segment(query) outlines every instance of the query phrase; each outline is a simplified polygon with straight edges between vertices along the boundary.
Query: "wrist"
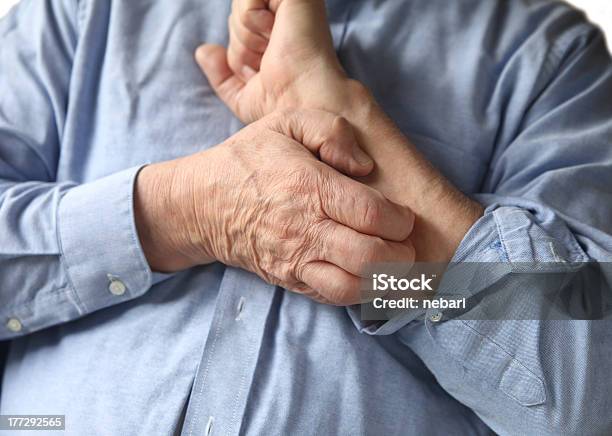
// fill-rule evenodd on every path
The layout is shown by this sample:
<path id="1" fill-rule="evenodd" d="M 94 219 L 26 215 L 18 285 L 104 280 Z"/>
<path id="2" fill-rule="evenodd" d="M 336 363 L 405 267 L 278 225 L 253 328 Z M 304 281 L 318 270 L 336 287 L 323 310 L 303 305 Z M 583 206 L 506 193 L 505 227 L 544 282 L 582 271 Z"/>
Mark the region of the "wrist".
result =
<path id="1" fill-rule="evenodd" d="M 373 96 L 367 87 L 359 81 L 346 77 L 340 77 L 333 81 L 326 89 L 334 90 L 324 96 L 328 106 L 326 109 L 330 112 L 335 113 L 344 117 L 352 123 L 356 123 L 370 118 L 372 113 L 378 106 Z"/>
<path id="2" fill-rule="evenodd" d="M 461 242 L 469 230 L 483 214 L 484 208 L 478 203 L 466 196 L 440 175 L 440 181 L 437 186 L 423 193 L 424 204 L 419 207 L 413 233 L 418 260 L 422 262 L 450 262 Z"/>
<path id="3" fill-rule="evenodd" d="M 134 189 L 134 217 L 142 249 L 151 269 L 160 272 L 173 272 L 182 270 L 193 266 L 197 263 L 189 253 L 190 249 L 185 244 L 183 234 L 185 227 L 183 220 L 184 215 L 181 210 L 185 205 L 180 205 L 176 194 L 177 174 L 180 169 L 179 161 L 174 160 L 145 166 L 138 174 Z"/>
<path id="4" fill-rule="evenodd" d="M 276 108 L 281 109 L 297 107 L 308 109 L 322 110 L 343 116 L 350 121 L 365 117 L 366 114 L 376 103 L 366 86 L 360 82 L 334 71 L 323 73 L 320 70 L 314 79 L 310 74 L 295 81 L 292 85 L 279 100 Z"/>

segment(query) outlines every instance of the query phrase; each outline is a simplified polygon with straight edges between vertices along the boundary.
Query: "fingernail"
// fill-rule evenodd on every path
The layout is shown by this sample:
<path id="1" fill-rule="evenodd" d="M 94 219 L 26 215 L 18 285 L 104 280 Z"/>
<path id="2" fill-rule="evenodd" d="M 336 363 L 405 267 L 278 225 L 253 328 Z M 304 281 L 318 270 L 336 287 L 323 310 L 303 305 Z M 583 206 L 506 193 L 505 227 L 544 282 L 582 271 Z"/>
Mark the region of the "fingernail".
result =
<path id="1" fill-rule="evenodd" d="M 373 161 L 372 160 L 363 150 L 356 145 L 354 145 L 353 148 L 352 153 L 355 160 L 361 165 L 365 167 L 371 165 Z"/>
<path id="2" fill-rule="evenodd" d="M 253 77 L 256 73 L 256 71 L 249 66 L 248 65 L 244 65 L 246 66 L 243 66 L 242 71 L 243 76 L 248 80 Z"/>

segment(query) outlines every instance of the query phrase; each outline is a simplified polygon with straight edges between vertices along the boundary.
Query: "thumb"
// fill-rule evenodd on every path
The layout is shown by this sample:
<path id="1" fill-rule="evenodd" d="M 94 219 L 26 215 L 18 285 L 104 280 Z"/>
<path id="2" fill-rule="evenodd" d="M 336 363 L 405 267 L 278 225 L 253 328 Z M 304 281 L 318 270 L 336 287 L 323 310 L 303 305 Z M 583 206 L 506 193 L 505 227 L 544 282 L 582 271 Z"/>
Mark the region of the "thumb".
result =
<path id="1" fill-rule="evenodd" d="M 360 148 L 351 125 L 345 118 L 325 111 L 317 110 L 303 110 L 289 109 L 271 114 L 264 119 L 268 128 L 291 138 L 300 143 L 313 154 L 319 156 L 322 161 L 339 171 L 347 175 L 357 177 L 368 175 L 373 170 L 374 164 L 373 160 Z"/>
<path id="2" fill-rule="evenodd" d="M 207 44 L 203 44 L 196 49 L 195 56 L 195 60 L 206 77 L 217 95 L 235 114 L 239 116 L 237 104 L 239 92 L 244 88 L 245 84 L 230 68 L 227 61 L 227 51 L 225 47 L 219 45 Z"/>
<path id="3" fill-rule="evenodd" d="M 374 167 L 374 162 L 364 150 L 360 146 L 355 135 L 353 128 L 345 118 L 340 116 L 334 116 L 333 120 L 326 133 L 326 137 L 319 150 L 319 155 L 322 160 L 333 167 L 338 169 L 348 175 L 356 177 L 366 176 L 371 173 Z"/>

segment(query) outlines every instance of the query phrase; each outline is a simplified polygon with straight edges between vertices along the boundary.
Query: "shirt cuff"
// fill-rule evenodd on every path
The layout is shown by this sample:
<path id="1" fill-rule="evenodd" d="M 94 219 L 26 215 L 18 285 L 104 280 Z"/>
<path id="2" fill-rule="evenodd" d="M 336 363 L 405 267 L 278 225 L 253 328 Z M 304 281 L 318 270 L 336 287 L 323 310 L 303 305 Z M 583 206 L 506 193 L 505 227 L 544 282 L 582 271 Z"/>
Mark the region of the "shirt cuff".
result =
<path id="1" fill-rule="evenodd" d="M 483 195 L 477 199 L 483 204 L 489 204 L 483 215 L 470 229 L 460 244 L 446 272 L 437 293 L 438 297 L 469 298 L 488 288 L 511 273 L 544 273 L 571 272 L 579 268 L 581 263 L 588 262 L 588 257 L 581 248 L 567 227 L 555 216 L 554 212 L 540 205 L 523 200 L 509 199 L 488 195 Z M 416 311 L 407 311 L 387 321 L 374 322 L 361 320 L 360 306 L 352 306 L 347 309 L 351 319 L 360 332 L 373 335 L 384 335 L 393 333 L 416 319 L 435 320 L 436 323 L 445 318 L 443 312 L 436 309 Z"/>
<path id="2" fill-rule="evenodd" d="M 140 244 L 134 219 L 133 196 L 135 179 L 142 166 L 128 169 L 101 179 L 75 187 L 65 194 L 60 202 L 58 214 L 58 230 L 61 253 L 61 260 L 67 272 L 74 301 L 80 313 L 84 314 L 138 297 L 143 294 L 151 287 L 153 276 Z"/>

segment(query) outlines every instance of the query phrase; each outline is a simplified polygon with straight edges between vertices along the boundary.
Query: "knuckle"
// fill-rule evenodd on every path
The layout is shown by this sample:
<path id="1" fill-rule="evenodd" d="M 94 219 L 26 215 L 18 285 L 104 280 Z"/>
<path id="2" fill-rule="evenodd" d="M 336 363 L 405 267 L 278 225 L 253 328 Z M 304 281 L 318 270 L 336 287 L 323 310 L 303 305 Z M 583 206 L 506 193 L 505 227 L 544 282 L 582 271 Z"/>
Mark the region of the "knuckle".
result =
<path id="1" fill-rule="evenodd" d="M 286 181 L 290 193 L 307 193 L 311 191 L 313 178 L 313 173 L 312 169 L 308 166 L 302 166 L 304 167 L 293 168 L 288 174 Z"/>
<path id="2" fill-rule="evenodd" d="M 304 281 L 306 264 L 301 262 L 297 262 L 292 265 L 291 271 L 292 270 L 290 274 L 289 274 L 296 283 L 303 283 Z"/>
<path id="3" fill-rule="evenodd" d="M 357 259 L 358 261 L 358 267 L 360 271 L 364 271 L 371 266 L 371 265 L 380 261 L 382 257 L 381 254 L 384 253 L 384 243 L 381 238 L 375 237 L 371 237 L 366 245 L 362 249 Z"/>
<path id="4" fill-rule="evenodd" d="M 319 210 L 322 216 L 329 217 L 333 209 L 334 210 L 339 211 L 341 203 L 340 199 L 345 195 L 345 191 L 341 183 L 337 183 L 336 174 L 333 172 L 328 171 L 327 167 L 323 166 L 324 167 L 317 167 L 316 174 L 316 191 L 312 190 L 317 194 Z"/>
<path id="5" fill-rule="evenodd" d="M 243 63 L 248 63 L 250 59 L 250 55 L 249 50 L 242 46 L 238 46 L 236 49 L 236 52 L 238 60 Z"/>
<path id="6" fill-rule="evenodd" d="M 244 25 L 245 25 L 249 24 L 250 20 L 250 15 L 251 13 L 249 9 L 242 7 L 238 12 L 238 18 L 240 22 Z"/>
<path id="7" fill-rule="evenodd" d="M 296 234 L 294 226 L 292 220 L 286 220 L 277 224 L 277 236 L 280 241 L 288 241 L 294 238 Z"/>
<path id="8" fill-rule="evenodd" d="M 248 47 L 251 48 L 256 45 L 257 41 L 255 34 L 246 30 L 242 27 L 239 30 L 239 34 L 243 43 Z"/>
<path id="9" fill-rule="evenodd" d="M 292 108 L 282 108 L 275 111 L 276 116 L 281 119 L 285 120 L 289 120 L 294 118 L 298 116 L 298 109 Z"/>
<path id="10" fill-rule="evenodd" d="M 241 31 L 244 42 L 247 46 L 254 50 L 261 50 L 263 46 L 262 41 L 257 35 L 252 32 L 245 30 L 247 29 L 242 29 Z"/>
<path id="11" fill-rule="evenodd" d="M 313 228 L 305 231 L 302 230 L 302 234 L 299 240 L 301 255 L 301 259 L 304 261 L 309 261 L 314 260 L 320 257 L 320 253 L 323 251 L 322 244 L 323 239 L 322 236 L 323 232 L 316 225 L 311 227 Z"/>
<path id="12" fill-rule="evenodd" d="M 276 259 L 272 269 L 273 275 L 283 282 L 288 283 L 301 282 L 304 276 L 303 271 L 303 263 L 299 252 L 288 253 L 287 258 L 281 259 Z"/>
<path id="13" fill-rule="evenodd" d="M 251 10 L 243 10 L 240 16 L 240 21 L 243 26 L 248 29 L 256 29 L 258 24 L 258 18 L 257 11 Z"/>
<path id="14" fill-rule="evenodd" d="M 378 227 L 381 221 L 383 213 L 383 208 L 380 199 L 374 196 L 370 196 L 365 202 L 363 210 L 362 221 L 364 228 L 369 231 L 372 231 Z"/>
<path id="15" fill-rule="evenodd" d="M 346 253 L 349 251 L 345 249 L 346 243 L 338 244 L 338 238 L 334 233 L 333 223 L 328 219 L 324 219 L 314 226 L 309 238 L 316 245 L 316 255 L 320 258 L 324 259 L 329 257 L 333 252 L 339 252 Z"/>

